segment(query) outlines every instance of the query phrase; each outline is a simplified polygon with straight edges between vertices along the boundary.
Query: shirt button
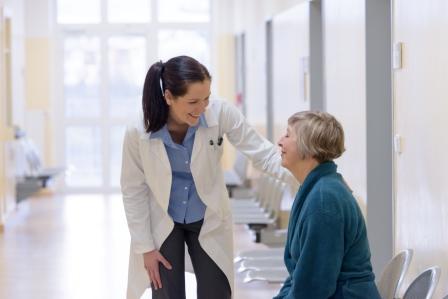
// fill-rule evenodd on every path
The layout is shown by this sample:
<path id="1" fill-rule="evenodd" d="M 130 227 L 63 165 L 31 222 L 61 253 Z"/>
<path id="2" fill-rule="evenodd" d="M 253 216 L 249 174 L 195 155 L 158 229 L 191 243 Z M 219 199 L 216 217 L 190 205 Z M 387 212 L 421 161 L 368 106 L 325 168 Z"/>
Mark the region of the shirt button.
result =
<path id="1" fill-rule="evenodd" d="M 184 187 L 185 190 L 188 190 L 188 187 Z"/>
<path id="2" fill-rule="evenodd" d="M 188 160 L 184 162 L 186 163 L 184 164 L 188 164 Z"/>
<path id="3" fill-rule="evenodd" d="M 185 204 L 188 202 L 184 201 L 181 203 Z"/>

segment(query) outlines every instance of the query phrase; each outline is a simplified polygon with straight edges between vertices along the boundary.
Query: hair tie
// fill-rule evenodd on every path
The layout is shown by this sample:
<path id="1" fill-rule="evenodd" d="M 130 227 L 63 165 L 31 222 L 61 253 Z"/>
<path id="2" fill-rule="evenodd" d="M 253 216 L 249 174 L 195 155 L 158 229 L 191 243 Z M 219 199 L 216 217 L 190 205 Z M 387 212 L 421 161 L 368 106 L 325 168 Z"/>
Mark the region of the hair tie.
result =
<path id="1" fill-rule="evenodd" d="M 162 94 L 164 97 L 164 91 L 162 78 L 162 74 L 164 70 L 164 62 L 163 64 L 162 60 L 160 60 L 160 64 L 163 66 L 161 66 L 160 75 L 159 82 Z"/>
<path id="2" fill-rule="evenodd" d="M 164 97 L 164 91 L 163 87 L 162 78 L 160 77 L 159 81 L 162 94 Z"/>

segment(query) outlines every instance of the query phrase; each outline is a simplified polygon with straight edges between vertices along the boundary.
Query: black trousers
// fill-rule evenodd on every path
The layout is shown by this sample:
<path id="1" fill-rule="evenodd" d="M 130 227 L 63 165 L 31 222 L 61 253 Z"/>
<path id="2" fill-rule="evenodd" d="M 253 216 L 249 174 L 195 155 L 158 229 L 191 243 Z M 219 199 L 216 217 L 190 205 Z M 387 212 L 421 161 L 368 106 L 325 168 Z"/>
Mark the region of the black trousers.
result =
<path id="1" fill-rule="evenodd" d="M 198 238 L 203 220 L 189 224 L 175 223 L 173 230 L 160 248 L 160 253 L 172 264 L 172 270 L 168 270 L 161 264 L 159 264 L 159 270 L 162 284 L 162 288 L 157 290 L 152 289 L 152 299 L 185 299 L 185 243 L 187 244 L 189 253 L 195 273 L 197 282 L 197 299 L 231 299 L 231 289 L 227 278 L 223 272 L 201 247 Z"/>

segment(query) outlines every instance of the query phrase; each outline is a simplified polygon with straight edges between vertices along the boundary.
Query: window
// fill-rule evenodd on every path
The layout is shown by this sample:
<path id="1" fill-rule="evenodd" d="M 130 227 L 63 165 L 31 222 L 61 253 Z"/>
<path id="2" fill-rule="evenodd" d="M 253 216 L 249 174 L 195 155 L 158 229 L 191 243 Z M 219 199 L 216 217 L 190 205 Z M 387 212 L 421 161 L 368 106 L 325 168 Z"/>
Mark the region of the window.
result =
<path id="1" fill-rule="evenodd" d="M 172 57 L 180 55 L 188 55 L 202 62 L 204 65 L 209 66 L 210 53 L 208 43 L 208 39 L 206 33 L 202 31 L 192 30 L 184 30 L 180 29 L 174 30 L 163 29 L 158 31 L 158 51 L 160 54 L 160 58 L 164 61 Z M 186 48 L 184 45 L 190 45 Z"/>
<path id="2" fill-rule="evenodd" d="M 59 75 L 56 79 L 57 98 L 61 99 L 58 107 L 57 116 L 62 124 L 58 129 L 60 148 L 58 159 L 61 165 L 65 165 L 68 171 L 65 182 L 66 191 L 118 191 L 121 168 L 122 143 L 126 125 L 138 116 L 141 106 L 141 96 L 146 72 L 150 65 L 159 60 L 165 60 L 178 55 L 190 55 L 210 67 L 210 0 L 170 1 L 146 0 L 56 0 L 57 52 L 63 57 L 57 57 L 56 62 Z"/>
<path id="3" fill-rule="evenodd" d="M 66 159 L 68 167 L 67 184 L 70 186 L 78 187 L 87 186 L 101 186 L 103 179 L 102 174 L 101 155 L 102 151 L 101 142 L 101 134 L 99 126 L 68 126 L 64 129 L 66 130 L 65 146 L 66 152 Z"/>
<path id="4" fill-rule="evenodd" d="M 209 22 L 210 18 L 209 0 L 169 0 L 171 1 L 163 0 L 158 0 L 158 16 L 160 22 Z"/>
<path id="5" fill-rule="evenodd" d="M 57 0 L 57 19 L 58 23 L 65 24 L 77 24 L 96 23 L 100 23 L 100 17 L 101 13 L 100 8 L 100 0 Z"/>
<path id="6" fill-rule="evenodd" d="M 149 22 L 150 18 L 150 8 L 148 0 L 108 0 L 108 21 L 112 23 L 144 23 Z"/>
<path id="7" fill-rule="evenodd" d="M 99 38 L 83 36 L 72 36 L 68 35 L 64 40 L 64 83 L 65 113 L 66 117 L 99 117 L 100 113 L 100 42 Z M 89 109 L 84 108 L 89 107 Z"/>
<path id="8" fill-rule="evenodd" d="M 109 96 L 109 116 L 119 118 L 134 116 L 141 101 L 141 93 L 147 68 L 146 61 L 146 39 L 142 36 L 121 36 L 119 37 L 111 37 L 108 41 L 108 52 L 109 86 L 108 90 Z"/>

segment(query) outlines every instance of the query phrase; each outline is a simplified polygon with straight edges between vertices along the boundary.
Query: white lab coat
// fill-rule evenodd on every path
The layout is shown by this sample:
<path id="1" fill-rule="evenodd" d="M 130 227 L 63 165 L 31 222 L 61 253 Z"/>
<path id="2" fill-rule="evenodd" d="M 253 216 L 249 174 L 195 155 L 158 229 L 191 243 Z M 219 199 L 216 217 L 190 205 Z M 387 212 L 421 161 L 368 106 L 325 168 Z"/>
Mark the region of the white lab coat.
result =
<path id="1" fill-rule="evenodd" d="M 244 118 L 237 108 L 225 101 L 211 101 L 205 112 L 205 117 L 208 127 L 200 127 L 196 131 L 190 166 L 198 195 L 207 207 L 199 238 L 201 246 L 227 276 L 233 295 L 234 276 L 232 219 L 228 195 L 224 181 L 220 160 L 224 147 L 217 145 L 218 138 L 225 135 L 234 146 L 251 160 L 256 168 L 292 182 L 296 183 L 291 174 L 280 166 L 281 159 L 276 147 L 260 135 L 246 123 Z M 169 160 L 162 139 L 150 139 L 149 134 L 145 132 L 142 119 L 137 125 L 129 126 L 124 137 L 121 183 L 125 212 L 131 237 L 127 299 L 139 299 L 149 284 L 149 279 L 143 265 L 143 253 L 160 248 L 163 243 L 174 227 L 173 219 L 167 213 L 172 180 L 172 174 Z M 209 144 L 213 139 L 213 145 Z"/>

